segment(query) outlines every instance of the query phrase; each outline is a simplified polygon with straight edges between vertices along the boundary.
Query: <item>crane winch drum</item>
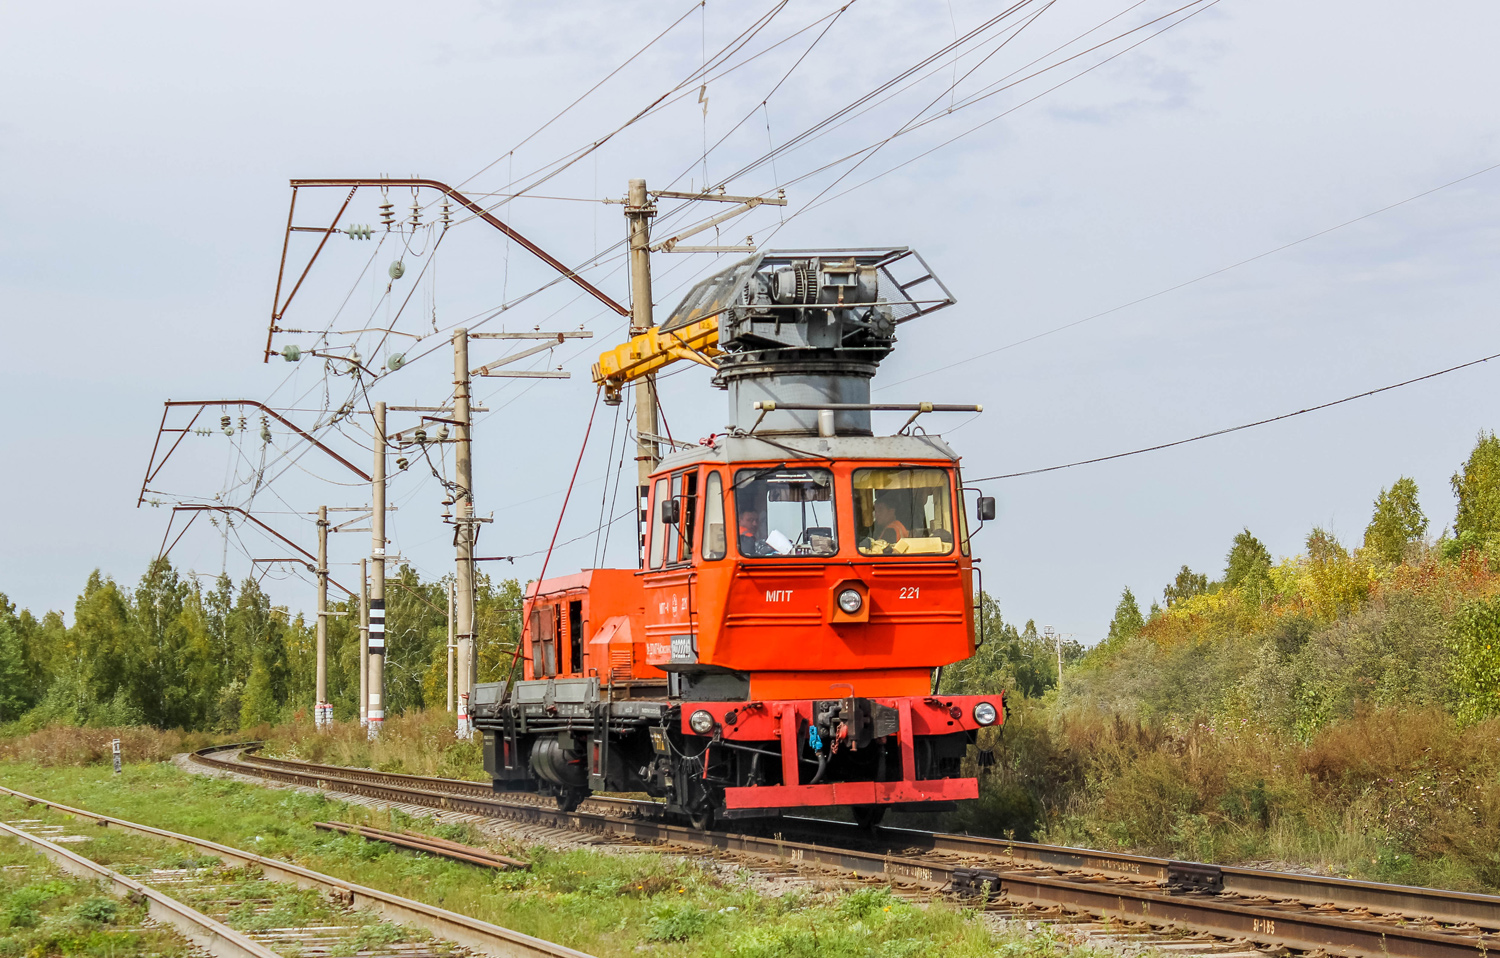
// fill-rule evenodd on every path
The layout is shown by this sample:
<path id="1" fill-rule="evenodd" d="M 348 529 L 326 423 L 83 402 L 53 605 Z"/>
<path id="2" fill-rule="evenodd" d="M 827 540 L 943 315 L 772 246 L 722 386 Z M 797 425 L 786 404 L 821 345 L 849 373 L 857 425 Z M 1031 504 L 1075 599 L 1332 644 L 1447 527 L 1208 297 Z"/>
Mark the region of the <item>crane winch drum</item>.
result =
<path id="1" fill-rule="evenodd" d="M 897 325 L 956 302 L 915 251 L 904 248 L 764 251 L 697 283 L 660 329 L 664 337 L 715 316 L 719 322 L 715 384 L 729 391 L 730 425 L 762 435 L 817 435 L 817 410 L 759 410 L 756 404 L 870 404 L 870 383 L 880 362 L 894 349 Z M 871 435 L 870 410 L 835 410 L 833 431 L 840 435 Z M 925 283 L 936 294 L 930 299 L 912 291 Z"/>

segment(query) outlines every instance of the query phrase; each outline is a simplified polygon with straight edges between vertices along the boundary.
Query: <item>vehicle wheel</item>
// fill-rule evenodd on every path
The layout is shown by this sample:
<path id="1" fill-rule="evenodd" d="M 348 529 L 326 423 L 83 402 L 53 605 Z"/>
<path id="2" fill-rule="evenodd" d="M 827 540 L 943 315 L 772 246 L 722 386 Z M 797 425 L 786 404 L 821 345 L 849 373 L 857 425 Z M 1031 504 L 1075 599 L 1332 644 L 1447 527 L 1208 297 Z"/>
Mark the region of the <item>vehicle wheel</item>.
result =
<path id="1" fill-rule="evenodd" d="M 715 811 L 712 806 L 707 805 L 689 813 L 689 820 L 691 825 L 695 830 L 705 832 L 711 830 L 715 823 Z"/>
<path id="2" fill-rule="evenodd" d="M 587 788 L 564 788 L 558 792 L 556 797 L 557 807 L 564 812 L 572 812 L 591 794 Z"/>
<path id="3" fill-rule="evenodd" d="M 862 829 L 872 830 L 882 822 L 888 806 L 880 805 L 854 806 L 853 813 L 855 821 Z"/>

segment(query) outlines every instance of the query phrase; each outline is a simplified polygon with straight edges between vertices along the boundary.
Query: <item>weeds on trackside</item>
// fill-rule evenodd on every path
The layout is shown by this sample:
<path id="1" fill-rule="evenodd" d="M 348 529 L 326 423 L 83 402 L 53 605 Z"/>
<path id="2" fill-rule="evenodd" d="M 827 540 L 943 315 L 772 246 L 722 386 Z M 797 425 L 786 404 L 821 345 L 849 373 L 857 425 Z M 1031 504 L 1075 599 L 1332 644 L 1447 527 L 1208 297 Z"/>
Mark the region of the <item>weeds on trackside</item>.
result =
<path id="1" fill-rule="evenodd" d="M 0 781 L 23 792 L 244 848 L 438 905 L 601 956 L 667 955 L 754 958 L 761 956 L 884 956 L 902 958 L 992 955 L 998 951 L 1021 958 L 1078 951 L 1046 934 L 992 932 L 975 912 L 943 903 L 917 905 L 874 887 L 853 892 L 797 888 L 780 895 L 767 894 L 751 876 L 729 869 L 650 854 L 605 854 L 584 850 L 565 851 L 486 841 L 473 829 L 331 801 L 322 797 L 185 774 L 169 764 L 132 765 L 117 779 L 107 768 L 0 764 Z M 359 838 L 314 830 L 311 822 L 331 819 L 440 834 L 531 861 L 529 871 L 496 872 L 406 852 Z M 184 867 L 183 852 L 105 829 L 93 829 L 89 851 L 130 866 Z M 19 812 L 20 802 L 0 798 L 0 815 Z M 296 901 L 285 903 L 287 924 L 295 923 Z"/>
<path id="2" fill-rule="evenodd" d="M 145 907 L 111 897 L 96 883 L 66 876 L 17 840 L 0 836 L 0 956 L 42 955 L 69 958 L 76 956 L 153 954 L 168 958 L 183 958 L 192 953 L 188 943 L 162 927 L 141 927 L 146 915 Z"/>

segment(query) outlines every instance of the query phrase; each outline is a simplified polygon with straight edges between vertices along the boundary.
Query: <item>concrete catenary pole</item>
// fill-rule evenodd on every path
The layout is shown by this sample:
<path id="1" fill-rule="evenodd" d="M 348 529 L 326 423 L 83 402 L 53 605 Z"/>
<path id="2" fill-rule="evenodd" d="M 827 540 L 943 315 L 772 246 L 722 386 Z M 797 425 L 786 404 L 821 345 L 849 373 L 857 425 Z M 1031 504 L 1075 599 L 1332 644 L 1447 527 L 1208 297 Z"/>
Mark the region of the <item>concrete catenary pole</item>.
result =
<path id="1" fill-rule="evenodd" d="M 368 710 L 369 628 L 369 596 L 368 559 L 361 558 L 359 565 L 360 570 L 359 637 L 358 666 L 359 674 L 359 719 L 362 727 L 368 727 Z"/>
<path id="2" fill-rule="evenodd" d="M 374 410 L 371 531 L 372 535 L 371 575 L 369 613 L 369 668 L 367 710 L 369 739 L 378 738 L 384 717 L 384 657 L 386 652 L 385 633 L 385 525 L 386 513 L 385 492 L 387 448 L 386 421 L 386 403 L 377 402 Z"/>
<path id="3" fill-rule="evenodd" d="M 632 299 L 631 334 L 638 335 L 647 331 L 654 325 L 650 260 L 650 218 L 654 213 L 644 179 L 631 179 L 629 183 L 628 196 L 625 211 L 628 220 Z M 639 527 L 641 534 L 638 547 L 644 560 L 645 541 L 644 532 L 648 527 L 648 517 L 644 514 L 649 478 L 659 460 L 658 447 L 654 437 L 659 434 L 655 378 L 654 374 L 637 381 L 634 387 L 636 404 Z"/>
<path id="4" fill-rule="evenodd" d="M 469 710 L 475 673 L 474 650 L 474 572 L 473 553 L 475 524 L 471 448 L 470 377 L 468 357 L 468 330 L 460 327 L 453 334 L 455 369 L 453 418 L 455 422 L 456 539 L 457 543 L 455 605 L 457 719 L 456 735 L 467 739 L 472 733 Z"/>
<path id="5" fill-rule="evenodd" d="M 453 713 L 455 706 L 455 666 L 456 640 L 454 606 L 455 600 L 455 583 L 449 583 L 446 591 L 448 636 L 447 651 L 446 684 L 447 688 L 446 707 L 448 712 Z"/>
<path id="6" fill-rule="evenodd" d="M 318 511 L 317 597 L 316 650 L 316 683 L 315 726 L 320 729 L 329 726 L 331 718 L 331 708 L 327 699 L 328 565 L 327 551 L 329 528 L 326 506 L 320 506 Z"/>
<path id="7" fill-rule="evenodd" d="M 1057 637 L 1057 646 L 1058 690 L 1061 694 L 1063 687 L 1063 646 L 1062 648 L 1063 637 L 1060 632 Z"/>
<path id="8" fill-rule="evenodd" d="M 1045 626 L 1043 631 L 1044 637 L 1054 643 L 1057 659 L 1057 668 L 1058 672 L 1057 687 L 1061 693 L 1062 685 L 1063 655 L 1062 650 L 1063 635 L 1055 630 L 1053 626 Z"/>

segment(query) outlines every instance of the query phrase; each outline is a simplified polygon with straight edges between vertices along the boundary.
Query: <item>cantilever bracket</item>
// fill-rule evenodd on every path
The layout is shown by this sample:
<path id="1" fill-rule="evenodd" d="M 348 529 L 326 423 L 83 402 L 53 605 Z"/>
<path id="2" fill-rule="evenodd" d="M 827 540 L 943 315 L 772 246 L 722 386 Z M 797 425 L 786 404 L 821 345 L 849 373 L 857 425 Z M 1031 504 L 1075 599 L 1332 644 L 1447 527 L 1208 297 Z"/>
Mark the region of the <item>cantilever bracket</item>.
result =
<path id="1" fill-rule="evenodd" d="M 294 432 L 304 440 L 322 451 L 349 469 L 363 481 L 372 481 L 369 474 L 351 463 L 342 456 L 285 417 L 278 411 L 261 402 L 247 399 L 226 399 L 203 401 L 166 401 L 161 422 L 138 498 L 137 509 L 144 501 L 150 485 L 197 421 L 205 408 L 212 406 L 249 406 L 257 408 Z M 197 407 L 197 411 L 187 425 L 181 429 L 167 428 L 166 423 L 170 410 L 175 407 Z M 178 436 L 158 463 L 156 458 L 162 437 L 167 432 L 179 432 Z"/>
<path id="2" fill-rule="evenodd" d="M 584 279 L 577 271 L 565 265 L 536 244 L 496 217 L 482 205 L 440 181 L 422 178 L 381 178 L 294 179 L 289 182 L 293 191 L 278 274 L 272 314 L 262 362 L 269 362 L 273 335 L 278 331 L 278 324 L 335 229 L 337 222 L 359 187 L 424 187 L 437 190 L 473 215 L 506 235 L 619 315 L 628 317 L 631 311 Z M 281 297 L 291 232 L 301 231 L 292 222 L 298 190 L 303 187 L 314 188 L 324 187 L 349 188 L 349 193 L 330 227 L 315 229 L 324 235 L 284 302 Z"/>
<path id="3" fill-rule="evenodd" d="M 163 539 L 163 547 L 159 553 L 158 560 L 165 558 L 187 530 L 186 526 L 170 546 L 166 546 L 166 539 L 171 530 L 172 522 L 178 512 L 200 513 L 205 512 L 237 513 L 242 516 L 299 553 L 309 562 L 317 562 L 316 557 L 276 530 L 265 523 L 245 509 L 233 506 L 204 504 L 187 504 L 179 503 L 173 507 L 172 515 Z M 328 581 L 342 590 L 351 598 L 356 597 L 356 593 L 329 577 Z"/>

